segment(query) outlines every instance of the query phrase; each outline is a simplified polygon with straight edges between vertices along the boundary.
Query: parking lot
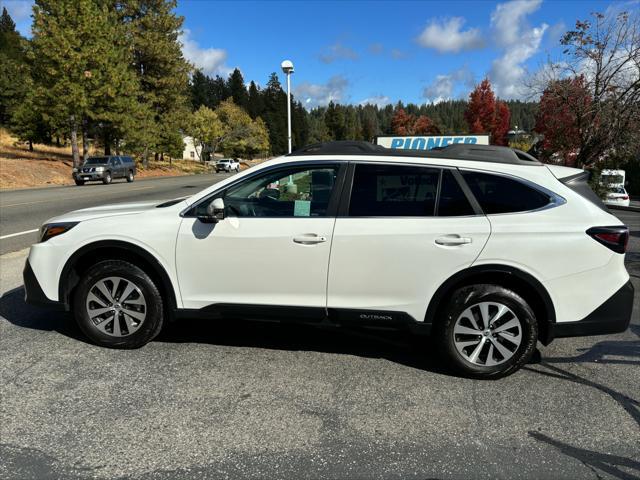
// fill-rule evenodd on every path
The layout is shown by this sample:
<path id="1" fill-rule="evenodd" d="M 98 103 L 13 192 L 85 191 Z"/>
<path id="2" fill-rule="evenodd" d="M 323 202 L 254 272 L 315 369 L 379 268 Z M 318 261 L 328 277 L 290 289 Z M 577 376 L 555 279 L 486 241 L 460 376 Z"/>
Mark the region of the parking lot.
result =
<path id="1" fill-rule="evenodd" d="M 99 348 L 87 343 L 69 316 L 24 305 L 21 276 L 26 250 L 2 254 L 0 321 L 2 400 L 0 404 L 0 478 L 141 478 L 148 479 L 249 477 L 446 479 L 455 478 L 618 478 L 640 478 L 640 299 L 637 292 L 632 325 L 626 333 L 608 336 L 557 340 L 548 347 L 541 346 L 533 362 L 511 377 L 497 381 L 474 381 L 453 376 L 433 356 L 425 339 L 408 335 L 243 322 L 217 324 L 193 319 L 170 325 L 155 341 L 140 350 L 122 351 Z M 640 213 L 615 212 L 633 231 L 627 261 L 636 291 L 640 292 Z"/>

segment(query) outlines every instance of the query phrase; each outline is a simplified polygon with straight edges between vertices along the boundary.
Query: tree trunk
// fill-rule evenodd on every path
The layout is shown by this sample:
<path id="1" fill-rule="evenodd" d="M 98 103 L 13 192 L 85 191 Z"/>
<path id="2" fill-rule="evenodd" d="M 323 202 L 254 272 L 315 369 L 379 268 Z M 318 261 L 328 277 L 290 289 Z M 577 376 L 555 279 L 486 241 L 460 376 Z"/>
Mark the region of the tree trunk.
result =
<path id="1" fill-rule="evenodd" d="M 104 134 L 104 154 L 107 155 L 111 155 L 111 140 L 107 131 Z"/>
<path id="2" fill-rule="evenodd" d="M 73 164 L 74 167 L 79 167 L 80 165 L 79 151 L 78 147 L 77 130 L 77 125 L 76 121 L 75 116 L 72 115 L 70 121 L 71 119 L 71 141 Z"/>
<path id="3" fill-rule="evenodd" d="M 164 154 L 163 151 L 160 155 L 160 161 L 162 161 L 163 163 L 164 159 Z"/>
<path id="4" fill-rule="evenodd" d="M 60 147 L 61 146 L 60 141 L 60 137 L 58 136 L 56 136 L 56 141 L 55 143 L 57 147 Z"/>
<path id="5" fill-rule="evenodd" d="M 158 162 L 159 156 L 158 152 L 155 152 L 154 156 L 154 160 L 157 162 Z"/>
<path id="6" fill-rule="evenodd" d="M 83 163 L 86 162 L 89 156 L 88 132 L 87 124 L 87 120 L 85 118 L 83 121 L 82 137 L 83 137 L 82 141 L 83 147 Z"/>
<path id="7" fill-rule="evenodd" d="M 33 144 L 32 140 L 28 140 L 29 146 L 29 151 L 32 152 L 33 152 Z"/>
<path id="8" fill-rule="evenodd" d="M 143 164 L 144 168 L 147 168 L 148 166 L 148 146 L 145 146 L 145 148 L 143 154 Z"/>

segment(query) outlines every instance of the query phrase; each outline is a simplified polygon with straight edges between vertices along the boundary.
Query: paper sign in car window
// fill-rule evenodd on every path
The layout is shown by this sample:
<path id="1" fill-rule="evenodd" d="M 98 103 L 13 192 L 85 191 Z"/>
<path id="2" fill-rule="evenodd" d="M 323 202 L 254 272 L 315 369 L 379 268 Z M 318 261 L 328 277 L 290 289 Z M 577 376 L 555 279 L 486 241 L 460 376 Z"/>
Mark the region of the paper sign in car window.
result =
<path id="1" fill-rule="evenodd" d="M 306 217 L 310 216 L 310 212 L 311 202 L 304 200 L 296 200 L 294 203 L 294 216 L 298 217 L 302 216 Z"/>

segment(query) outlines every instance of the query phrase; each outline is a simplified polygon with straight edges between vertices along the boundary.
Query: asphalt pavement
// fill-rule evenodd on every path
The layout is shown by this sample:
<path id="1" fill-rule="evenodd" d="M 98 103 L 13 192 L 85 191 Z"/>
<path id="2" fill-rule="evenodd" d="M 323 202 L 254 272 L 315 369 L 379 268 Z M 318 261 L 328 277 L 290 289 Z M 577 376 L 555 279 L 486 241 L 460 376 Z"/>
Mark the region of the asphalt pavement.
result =
<path id="1" fill-rule="evenodd" d="M 189 196 L 227 177 L 229 174 L 211 174 L 187 176 L 140 179 L 128 184 L 124 179 L 114 180 L 112 184 L 88 183 L 81 187 L 75 186 L 48 187 L 44 188 L 0 191 L 0 254 L 22 249 L 37 241 L 37 231 L 43 222 L 52 217 L 77 209 L 98 206 L 104 204 L 151 200 L 156 199 L 161 200 Z"/>
<path id="2" fill-rule="evenodd" d="M 510 377 L 496 381 L 476 381 L 452 376 L 432 353 L 425 339 L 401 333 L 378 333 L 246 322 L 220 323 L 189 319 L 171 324 L 153 343 L 134 351 L 109 350 L 88 344 L 70 316 L 25 305 L 20 274 L 26 253 L 25 249 L 0 256 L 0 377 L 2 386 L 0 408 L 0 479 L 93 478 L 189 479 L 245 478 L 550 479 L 631 479 L 640 477 L 640 295 L 636 294 L 632 325 L 625 334 L 557 340 L 547 347 L 540 346 L 534 361 Z M 615 212 L 633 231 L 626 262 L 636 289 L 640 292 L 640 213 Z M 170 197 L 185 191 L 199 179 L 189 177 L 186 184 L 175 183 Z M 50 207 L 34 203 L 34 211 Z"/>

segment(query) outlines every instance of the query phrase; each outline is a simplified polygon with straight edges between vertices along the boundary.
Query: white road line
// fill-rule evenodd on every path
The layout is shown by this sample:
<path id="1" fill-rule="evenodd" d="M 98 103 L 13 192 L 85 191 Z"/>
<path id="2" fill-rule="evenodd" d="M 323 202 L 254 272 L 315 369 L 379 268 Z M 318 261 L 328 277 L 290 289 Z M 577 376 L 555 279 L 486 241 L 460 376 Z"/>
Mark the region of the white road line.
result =
<path id="1" fill-rule="evenodd" d="M 22 231 L 24 232 L 19 232 L 7 235 L 1 236 L 0 235 L 0 240 L 3 240 L 9 238 L 23 235 L 31 233 L 37 232 L 40 230 L 38 229 L 31 229 L 33 230 Z"/>

